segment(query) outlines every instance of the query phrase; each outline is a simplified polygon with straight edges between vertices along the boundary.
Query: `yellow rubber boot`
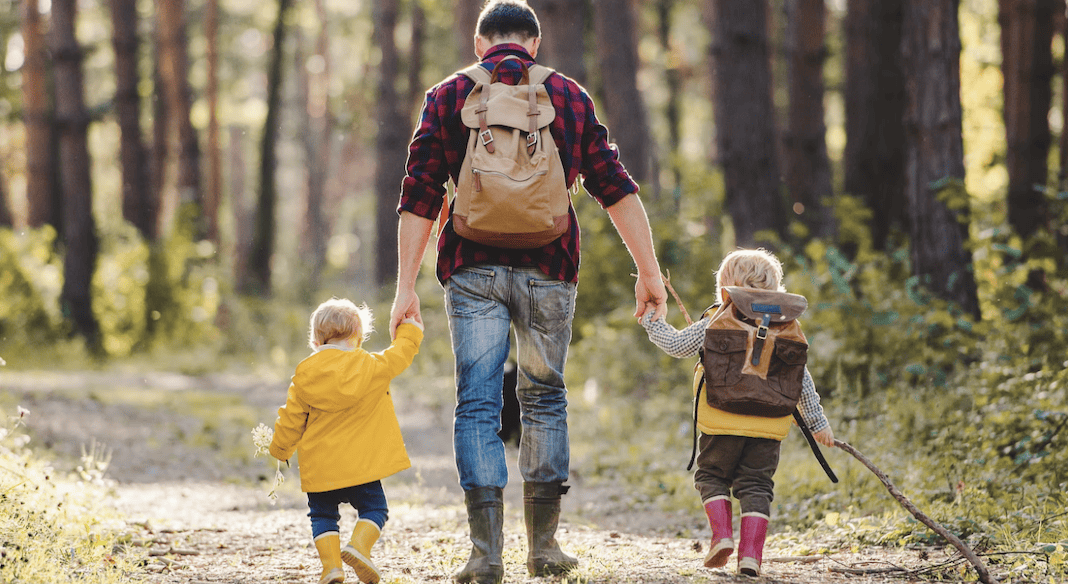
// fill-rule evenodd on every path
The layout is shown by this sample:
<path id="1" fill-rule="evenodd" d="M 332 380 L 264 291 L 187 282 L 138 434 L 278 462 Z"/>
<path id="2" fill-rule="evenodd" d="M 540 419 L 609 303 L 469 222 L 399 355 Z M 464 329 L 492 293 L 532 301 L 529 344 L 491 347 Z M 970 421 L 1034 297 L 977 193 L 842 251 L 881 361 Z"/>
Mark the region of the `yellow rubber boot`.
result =
<path id="1" fill-rule="evenodd" d="M 326 532 L 315 538 L 314 543 L 323 566 L 323 571 L 319 584 L 340 584 L 344 582 L 344 573 L 341 560 L 340 549 L 340 537 L 338 532 Z"/>
<path id="2" fill-rule="evenodd" d="M 341 551 L 341 559 L 355 571 L 361 582 L 368 584 L 375 584 L 379 582 L 380 576 L 378 569 L 372 561 L 370 551 L 379 538 L 380 534 L 380 529 L 373 521 L 362 519 L 357 522 L 349 543 Z"/>

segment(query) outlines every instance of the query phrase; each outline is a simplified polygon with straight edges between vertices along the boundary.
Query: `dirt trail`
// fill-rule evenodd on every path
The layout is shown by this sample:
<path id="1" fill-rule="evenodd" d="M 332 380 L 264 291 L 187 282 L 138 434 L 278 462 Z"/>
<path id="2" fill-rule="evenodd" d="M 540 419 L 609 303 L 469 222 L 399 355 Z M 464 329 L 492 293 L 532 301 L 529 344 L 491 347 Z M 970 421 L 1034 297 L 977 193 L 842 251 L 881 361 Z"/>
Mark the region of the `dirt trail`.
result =
<path id="1" fill-rule="evenodd" d="M 295 471 L 290 471 L 274 505 L 265 497 L 269 486 L 256 480 L 274 474 L 270 461 L 232 455 L 235 448 L 252 452 L 250 427 L 220 427 L 170 404 L 166 394 L 215 397 L 227 408 L 243 407 L 256 420 L 270 422 L 285 390 L 285 381 L 247 376 L 187 376 L 164 373 L 4 373 L 0 377 L 0 394 L 32 410 L 31 430 L 37 447 L 46 446 L 57 454 L 56 466 L 73 465 L 83 446 L 95 441 L 108 447 L 114 455 L 107 475 L 114 481 L 115 506 L 133 542 L 150 552 L 143 576 L 145 582 L 184 583 L 316 582 L 320 568 L 311 542 L 306 503 Z M 463 500 L 453 465 L 449 409 L 398 401 L 397 406 L 413 468 L 383 482 L 390 502 L 390 519 L 373 555 L 387 583 L 451 582 L 450 576 L 464 564 L 469 549 Z M 728 569 L 707 570 L 699 566 L 711 532 L 696 508 L 693 513 L 670 513 L 628 506 L 621 494 L 577 480 L 564 500 L 563 520 L 558 537 L 567 551 L 579 556 L 583 566 L 572 581 L 640 584 L 753 581 Z M 771 540 L 760 582 L 901 582 L 891 575 L 847 575 L 830 569 L 920 565 L 919 552 L 871 550 L 837 552 L 813 562 L 781 561 Z M 526 575 L 520 484 L 515 451 L 509 451 L 511 484 L 506 490 L 505 560 L 507 584 L 551 582 Z M 354 525 L 355 513 L 342 512 L 342 531 Z M 943 552 L 928 550 L 924 565 L 934 564 Z M 358 581 L 350 571 L 347 582 Z"/>

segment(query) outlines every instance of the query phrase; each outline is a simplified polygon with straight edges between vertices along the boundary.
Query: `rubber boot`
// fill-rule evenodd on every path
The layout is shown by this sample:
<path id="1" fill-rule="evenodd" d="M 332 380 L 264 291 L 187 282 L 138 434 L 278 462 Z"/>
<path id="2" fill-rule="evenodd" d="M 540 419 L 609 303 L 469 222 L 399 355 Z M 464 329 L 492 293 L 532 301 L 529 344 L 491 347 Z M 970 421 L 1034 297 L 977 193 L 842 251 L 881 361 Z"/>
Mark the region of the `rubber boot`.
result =
<path id="1" fill-rule="evenodd" d="M 524 485 L 524 514 L 528 543 L 528 556 L 527 565 L 529 573 L 534 576 L 557 575 L 565 573 L 578 567 L 578 559 L 562 552 L 555 537 L 559 522 L 562 495 L 571 488 L 558 482 L 539 483 L 527 481 Z"/>
<path id="2" fill-rule="evenodd" d="M 469 560 L 465 567 L 453 577 L 456 583 L 490 584 L 500 584 L 503 580 L 504 570 L 502 558 L 503 544 L 503 489 L 496 487 L 478 487 L 465 492 L 465 502 L 467 509 L 472 547 Z"/>
<path id="3" fill-rule="evenodd" d="M 326 532 L 315 538 L 314 543 L 319 555 L 323 566 L 323 570 L 319 584 L 339 584 L 344 582 L 344 575 L 340 553 L 340 537 L 338 532 Z"/>
<path id="4" fill-rule="evenodd" d="M 725 566 L 729 557 L 733 553 L 735 546 L 733 539 L 731 499 L 727 496 L 716 496 L 703 504 L 712 530 L 712 536 L 708 553 L 703 564 L 706 568 L 715 568 Z"/>
<path id="5" fill-rule="evenodd" d="M 376 584 L 380 579 L 380 574 L 376 566 L 371 560 L 371 549 L 380 536 L 381 530 L 374 522 L 366 519 L 362 519 L 357 522 L 349 542 L 340 552 L 341 559 L 355 571 L 360 581 L 369 584 Z"/>
<path id="6" fill-rule="evenodd" d="M 738 548 L 738 572 L 748 576 L 756 576 L 760 575 L 763 548 L 767 532 L 768 516 L 756 512 L 752 513 L 743 513 L 741 518 L 740 535 L 740 540 Z"/>

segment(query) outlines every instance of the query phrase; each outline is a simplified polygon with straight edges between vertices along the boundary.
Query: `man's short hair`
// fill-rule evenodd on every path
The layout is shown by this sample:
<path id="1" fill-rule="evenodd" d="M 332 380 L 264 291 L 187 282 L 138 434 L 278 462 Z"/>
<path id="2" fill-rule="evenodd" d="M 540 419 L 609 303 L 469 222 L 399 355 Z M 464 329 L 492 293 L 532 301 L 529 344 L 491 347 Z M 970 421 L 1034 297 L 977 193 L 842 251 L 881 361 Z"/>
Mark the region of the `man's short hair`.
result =
<path id="1" fill-rule="evenodd" d="M 540 37 L 540 25 L 534 10 L 522 0 L 489 0 L 483 8 L 479 16 L 476 27 L 476 33 L 484 39 L 493 39 L 515 35 L 524 40 Z"/>

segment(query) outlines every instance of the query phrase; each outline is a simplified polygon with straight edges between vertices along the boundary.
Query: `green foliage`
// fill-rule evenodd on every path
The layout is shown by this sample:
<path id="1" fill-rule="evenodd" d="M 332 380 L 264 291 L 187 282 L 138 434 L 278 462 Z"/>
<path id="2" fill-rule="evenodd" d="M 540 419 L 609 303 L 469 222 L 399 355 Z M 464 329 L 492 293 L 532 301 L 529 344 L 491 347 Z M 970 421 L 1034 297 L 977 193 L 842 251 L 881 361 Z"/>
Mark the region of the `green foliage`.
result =
<path id="1" fill-rule="evenodd" d="M 0 543 L 0 582 L 56 582 L 109 584 L 128 581 L 128 576 L 138 558 L 115 552 L 118 538 L 113 525 L 109 521 L 111 512 L 100 506 L 106 495 L 106 482 L 103 477 L 107 464 L 106 456 L 94 448 L 83 456 L 83 463 L 75 476 L 60 476 L 41 458 L 26 447 L 28 437 L 17 431 L 29 413 L 19 407 L 14 416 L 0 410 L 0 419 L 4 420 L 0 433 Z"/>

